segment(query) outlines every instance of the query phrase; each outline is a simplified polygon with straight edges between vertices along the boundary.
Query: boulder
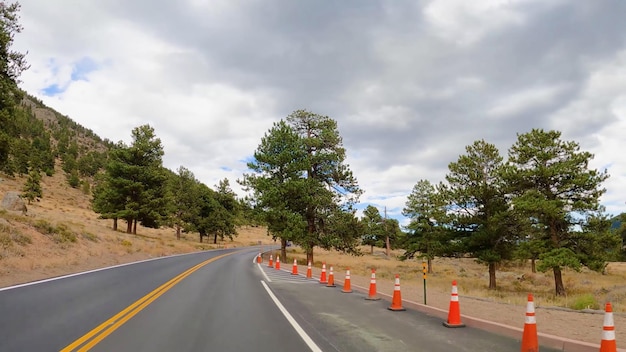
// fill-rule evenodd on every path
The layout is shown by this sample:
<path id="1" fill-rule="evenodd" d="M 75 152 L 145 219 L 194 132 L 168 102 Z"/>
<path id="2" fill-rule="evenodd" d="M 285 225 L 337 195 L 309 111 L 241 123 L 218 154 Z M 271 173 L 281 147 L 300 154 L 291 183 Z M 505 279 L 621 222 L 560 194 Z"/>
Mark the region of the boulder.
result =
<path id="1" fill-rule="evenodd" d="M 10 191 L 5 194 L 3 198 L 0 206 L 4 209 L 11 211 L 20 211 L 24 213 L 27 211 L 26 205 L 24 201 L 20 196 L 20 193 L 15 191 Z"/>

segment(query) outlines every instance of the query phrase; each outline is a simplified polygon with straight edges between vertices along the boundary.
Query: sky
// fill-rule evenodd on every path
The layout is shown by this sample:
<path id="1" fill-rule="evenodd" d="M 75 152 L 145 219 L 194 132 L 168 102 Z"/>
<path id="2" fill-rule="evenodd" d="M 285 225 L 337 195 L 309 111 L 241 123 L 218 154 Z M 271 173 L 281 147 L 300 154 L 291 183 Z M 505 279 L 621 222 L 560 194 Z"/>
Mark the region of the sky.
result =
<path id="1" fill-rule="evenodd" d="M 562 131 L 562 139 L 577 141 L 582 149 L 596 155 L 589 167 L 609 172 L 601 202 L 611 214 L 626 212 L 626 157 L 624 139 L 626 133 L 626 2 L 622 0 L 569 1 L 565 0 L 381 0 L 307 1 L 267 0 L 90 0 L 20 0 L 22 32 L 15 36 L 14 49 L 27 53 L 30 69 L 22 74 L 20 86 L 50 106 L 110 141 L 130 143 L 132 128 L 149 123 L 164 146 L 164 166 L 175 171 L 181 164 L 192 171 L 199 180 L 211 187 L 226 177 L 239 196 L 244 196 L 236 181 L 247 171 L 246 164 L 272 124 L 301 108 L 336 119 L 347 153 L 347 162 L 363 190 L 360 208 L 370 204 L 407 224 L 401 213 L 413 186 L 422 178 L 437 183 L 445 179 L 448 165 L 465 152 L 465 146 L 482 139 L 497 146 L 504 158 L 519 134 L 538 128 Z"/>

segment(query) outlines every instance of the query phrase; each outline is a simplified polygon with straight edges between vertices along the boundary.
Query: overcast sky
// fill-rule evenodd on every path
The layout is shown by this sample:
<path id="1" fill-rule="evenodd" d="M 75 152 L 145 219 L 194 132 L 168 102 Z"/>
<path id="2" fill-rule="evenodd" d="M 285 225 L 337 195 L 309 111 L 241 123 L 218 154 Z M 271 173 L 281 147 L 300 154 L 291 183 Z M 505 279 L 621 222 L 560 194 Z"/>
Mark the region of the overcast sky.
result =
<path id="1" fill-rule="evenodd" d="M 601 201 L 611 214 L 626 211 L 626 22 L 626 1 L 511 0 L 353 1 L 194 0 L 176 1 L 134 0 L 20 0 L 23 32 L 15 37 L 15 49 L 27 52 L 31 68 L 23 74 L 21 86 L 47 104 L 108 140 L 129 142 L 132 128 L 149 123 L 165 145 L 164 165 L 173 170 L 182 165 L 193 171 L 197 178 L 211 187 L 226 177 L 241 197 L 237 181 L 246 170 L 245 160 L 250 158 L 263 136 L 273 123 L 301 108 L 336 119 L 348 154 L 348 162 L 365 192 L 360 201 L 387 209 L 391 217 L 399 217 L 407 196 L 417 181 L 424 178 L 436 183 L 444 179 L 448 163 L 456 160 L 475 139 L 496 144 L 504 157 L 519 134 L 537 128 L 561 130 L 564 139 L 578 141 L 583 149 L 596 154 L 591 168 L 608 169 L 607 192 Z"/>

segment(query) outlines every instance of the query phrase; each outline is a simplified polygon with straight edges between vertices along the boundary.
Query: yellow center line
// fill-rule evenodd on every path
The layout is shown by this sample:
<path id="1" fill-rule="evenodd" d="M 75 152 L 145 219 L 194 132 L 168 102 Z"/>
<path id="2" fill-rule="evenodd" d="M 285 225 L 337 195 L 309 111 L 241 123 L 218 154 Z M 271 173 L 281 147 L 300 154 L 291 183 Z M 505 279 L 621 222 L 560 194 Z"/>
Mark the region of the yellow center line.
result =
<path id="1" fill-rule="evenodd" d="M 87 351 L 97 344 L 159 297 L 185 278 L 202 267 L 210 263 L 237 252 L 232 252 L 215 257 L 198 264 L 175 277 L 138 300 L 127 307 L 66 347 L 61 350 L 61 352 L 68 352 L 76 350 L 80 345 L 86 344 L 76 351 Z M 91 339 L 88 344 L 84 343 Z"/>

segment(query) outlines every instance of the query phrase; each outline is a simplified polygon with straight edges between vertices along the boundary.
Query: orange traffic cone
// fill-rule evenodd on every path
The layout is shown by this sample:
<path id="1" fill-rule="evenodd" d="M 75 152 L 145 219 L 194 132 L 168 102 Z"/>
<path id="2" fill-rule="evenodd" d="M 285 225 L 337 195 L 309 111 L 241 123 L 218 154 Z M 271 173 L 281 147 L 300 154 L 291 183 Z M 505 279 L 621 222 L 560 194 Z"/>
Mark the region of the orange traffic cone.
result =
<path id="1" fill-rule="evenodd" d="M 528 298 L 525 320 L 521 345 L 521 352 L 538 352 L 539 350 L 536 322 L 534 303 L 533 295 L 529 293 Z"/>
<path id="2" fill-rule="evenodd" d="M 294 275 L 298 275 L 298 268 L 297 261 L 295 258 L 293 264 L 292 273 L 290 274 Z"/>
<path id="3" fill-rule="evenodd" d="M 613 315 L 611 303 L 606 303 L 605 307 L 605 311 L 602 336 L 600 352 L 616 352 L 617 350 L 615 335 L 615 331 Z"/>
<path id="4" fill-rule="evenodd" d="M 307 268 L 306 278 L 312 278 L 312 272 L 311 263 L 309 260 Z"/>
<path id="5" fill-rule="evenodd" d="M 257 257 L 257 262 L 258 264 L 262 263 L 262 255 L 260 251 Z"/>
<path id="6" fill-rule="evenodd" d="M 321 284 L 326 284 L 328 283 L 326 275 L 326 265 L 324 262 L 322 265 L 322 270 L 319 282 Z"/>
<path id="7" fill-rule="evenodd" d="M 333 268 L 334 267 L 330 266 L 330 270 L 328 279 L 328 283 L 327 283 L 326 287 L 336 287 L 336 285 L 334 283 L 334 277 Z"/>
<path id="8" fill-rule="evenodd" d="M 280 270 L 280 256 L 277 255 L 275 267 L 278 270 Z"/>
<path id="9" fill-rule="evenodd" d="M 269 268 L 273 267 L 273 257 L 271 253 L 269 259 L 268 267 L 271 267 Z"/>
<path id="10" fill-rule="evenodd" d="M 346 293 L 350 293 L 352 292 L 351 287 L 350 271 L 349 267 L 346 271 L 345 279 L 343 288 L 341 292 Z"/>
<path id="11" fill-rule="evenodd" d="M 380 297 L 377 297 L 376 280 L 375 273 L 375 269 L 373 268 L 372 267 L 370 284 L 368 297 L 364 298 L 367 300 L 380 300 Z"/>
<path id="12" fill-rule="evenodd" d="M 458 297 L 458 292 L 456 280 L 455 279 L 452 283 L 451 299 L 450 301 L 448 318 L 447 322 L 443 322 L 443 325 L 450 328 L 466 327 L 461 321 L 459 300 Z"/>
<path id="13" fill-rule="evenodd" d="M 405 311 L 406 309 L 402 307 L 402 303 L 400 287 L 400 281 L 398 273 L 397 275 L 396 273 L 395 278 L 394 290 L 392 298 L 392 303 L 390 307 L 388 307 L 389 310 L 396 311 Z"/>

